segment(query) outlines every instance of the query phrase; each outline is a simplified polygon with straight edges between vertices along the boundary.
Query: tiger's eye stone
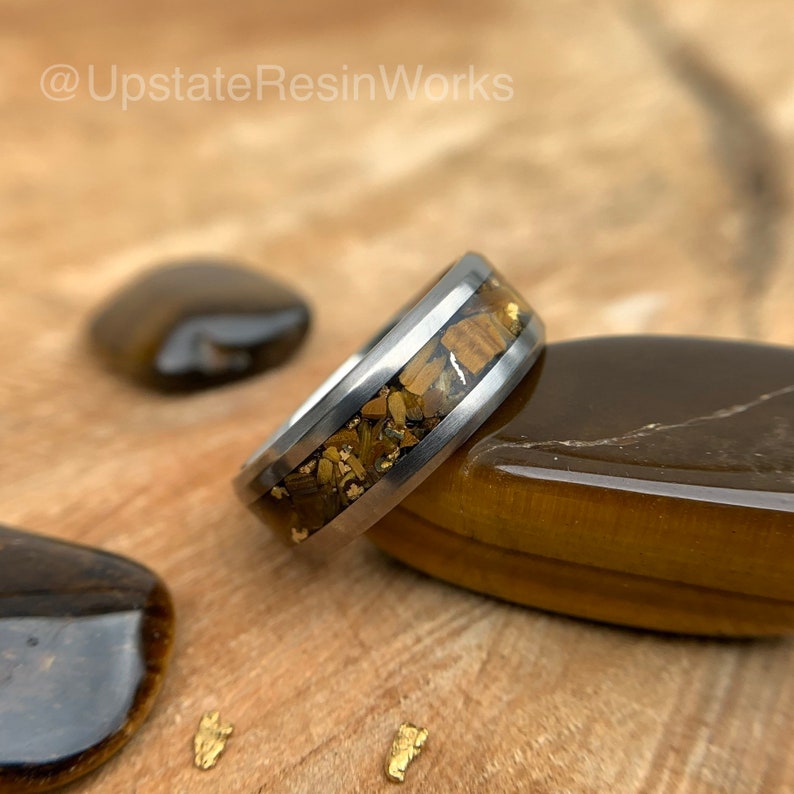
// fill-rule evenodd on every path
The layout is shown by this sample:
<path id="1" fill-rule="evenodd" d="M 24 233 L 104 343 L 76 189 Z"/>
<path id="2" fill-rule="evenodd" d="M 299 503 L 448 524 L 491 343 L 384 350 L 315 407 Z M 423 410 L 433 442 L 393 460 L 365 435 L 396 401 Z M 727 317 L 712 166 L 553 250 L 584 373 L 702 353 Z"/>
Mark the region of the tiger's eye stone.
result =
<path id="1" fill-rule="evenodd" d="M 551 344 L 532 372 L 472 438 L 369 533 L 371 538 L 387 552 L 436 577 L 508 600 L 576 616 L 652 629 L 727 636 L 773 635 L 794 631 L 794 349 L 738 342 L 686 338 L 628 337 L 590 339 Z"/>
<path id="2" fill-rule="evenodd" d="M 0 526 L 0 793 L 43 791 L 77 778 L 101 764 L 127 742 L 146 717 L 159 690 L 171 648 L 173 632 L 173 611 L 170 597 L 163 583 L 147 569 L 123 557 Z"/>
<path id="3" fill-rule="evenodd" d="M 142 385 L 165 391 L 182 391 L 211 387 L 246 377 L 282 363 L 300 346 L 309 328 L 310 311 L 298 295 L 280 283 L 262 274 L 227 263 L 197 260 L 160 267 L 144 274 L 112 297 L 91 322 L 90 336 L 95 350 L 108 366 Z"/>

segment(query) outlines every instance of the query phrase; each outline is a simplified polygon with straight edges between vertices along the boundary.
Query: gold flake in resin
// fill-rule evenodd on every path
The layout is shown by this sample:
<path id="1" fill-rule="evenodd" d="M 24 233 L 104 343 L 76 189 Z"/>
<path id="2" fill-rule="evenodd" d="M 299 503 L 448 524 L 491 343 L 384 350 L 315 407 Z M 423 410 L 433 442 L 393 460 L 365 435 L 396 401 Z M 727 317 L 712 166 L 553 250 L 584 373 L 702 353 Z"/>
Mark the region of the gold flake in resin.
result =
<path id="1" fill-rule="evenodd" d="M 313 472 L 317 467 L 317 460 L 311 459 L 308 463 L 304 465 L 299 468 L 299 472 L 303 474 L 309 474 Z"/>
<path id="2" fill-rule="evenodd" d="M 360 486 L 356 484 L 352 484 L 346 492 L 346 494 L 351 501 L 357 499 L 364 493 L 364 489 Z"/>

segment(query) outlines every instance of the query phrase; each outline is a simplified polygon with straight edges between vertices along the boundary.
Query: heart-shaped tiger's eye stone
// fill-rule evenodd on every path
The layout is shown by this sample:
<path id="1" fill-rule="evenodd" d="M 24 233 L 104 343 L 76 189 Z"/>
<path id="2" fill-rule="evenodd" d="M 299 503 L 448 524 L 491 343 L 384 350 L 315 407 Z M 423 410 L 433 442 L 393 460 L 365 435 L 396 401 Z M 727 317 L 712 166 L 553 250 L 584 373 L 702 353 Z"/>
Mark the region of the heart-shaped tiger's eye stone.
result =
<path id="1" fill-rule="evenodd" d="M 794 349 L 755 344 L 687 338 L 628 337 L 592 339 L 552 344 L 530 374 L 478 433 L 369 533 L 373 540 L 394 556 L 434 576 L 502 598 L 576 616 L 653 629 L 717 635 L 747 636 L 794 632 Z"/>
<path id="2" fill-rule="evenodd" d="M 282 363 L 299 347 L 309 328 L 310 314 L 307 305 L 290 289 L 263 274 L 223 262 L 198 260 L 159 267 L 143 275 L 116 294 L 95 317 L 89 329 L 93 347 L 108 366 L 143 385 L 165 391 L 201 389 L 240 379 Z"/>
<path id="3" fill-rule="evenodd" d="M 169 656 L 173 633 L 173 611 L 170 597 L 163 583 L 151 571 L 123 557 L 0 526 L 0 793 L 43 791 L 77 778 L 101 764 L 127 742 L 146 717 L 159 690 Z"/>

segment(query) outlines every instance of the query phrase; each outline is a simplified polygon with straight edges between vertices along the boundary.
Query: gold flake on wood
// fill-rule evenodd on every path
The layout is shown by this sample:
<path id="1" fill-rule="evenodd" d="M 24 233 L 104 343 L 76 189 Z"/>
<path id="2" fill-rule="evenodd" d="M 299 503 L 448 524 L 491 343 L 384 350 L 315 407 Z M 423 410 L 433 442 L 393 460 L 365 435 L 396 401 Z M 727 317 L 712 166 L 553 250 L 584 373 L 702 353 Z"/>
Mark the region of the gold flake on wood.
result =
<path id="1" fill-rule="evenodd" d="M 405 779 L 405 774 L 412 761 L 420 754 L 428 736 L 428 730 L 409 723 L 401 723 L 395 735 L 391 747 L 386 759 L 385 770 L 387 777 L 392 781 L 402 783 Z"/>
<path id="2" fill-rule="evenodd" d="M 204 770 L 208 770 L 214 767 L 225 748 L 228 738 L 233 731 L 233 724 L 222 724 L 218 710 L 205 713 L 200 720 L 199 726 L 194 738 L 194 763 L 197 768 Z"/>

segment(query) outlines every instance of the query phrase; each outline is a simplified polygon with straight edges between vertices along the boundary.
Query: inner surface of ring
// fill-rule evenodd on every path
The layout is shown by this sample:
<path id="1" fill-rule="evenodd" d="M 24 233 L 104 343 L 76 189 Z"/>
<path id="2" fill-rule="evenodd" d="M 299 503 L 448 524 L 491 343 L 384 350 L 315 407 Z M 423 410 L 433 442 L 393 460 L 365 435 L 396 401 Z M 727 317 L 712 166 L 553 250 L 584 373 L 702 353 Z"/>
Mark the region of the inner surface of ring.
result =
<path id="1" fill-rule="evenodd" d="M 394 467 L 400 465 L 411 453 L 477 385 L 511 346 L 527 324 L 531 310 L 519 296 L 496 276 L 492 274 L 427 343 L 351 417 L 294 469 L 249 507 L 290 543 L 301 543 L 333 520 L 359 499 Z"/>

